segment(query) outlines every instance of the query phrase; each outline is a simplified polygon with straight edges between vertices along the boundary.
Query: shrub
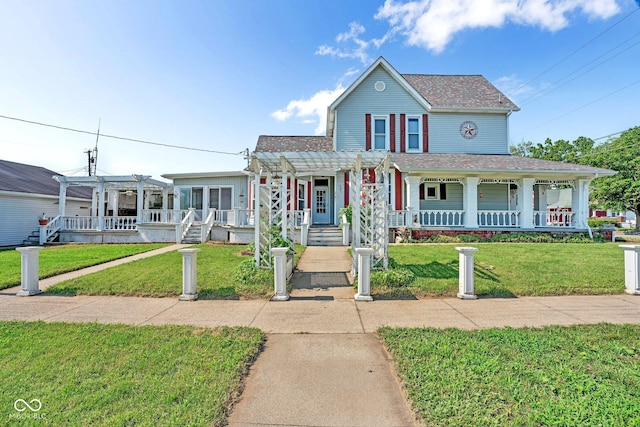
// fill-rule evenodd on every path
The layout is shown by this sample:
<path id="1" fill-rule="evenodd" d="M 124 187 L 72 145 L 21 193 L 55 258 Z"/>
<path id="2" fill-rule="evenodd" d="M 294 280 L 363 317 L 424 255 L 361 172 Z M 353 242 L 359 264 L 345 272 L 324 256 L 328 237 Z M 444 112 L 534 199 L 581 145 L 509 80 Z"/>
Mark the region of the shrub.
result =
<path id="1" fill-rule="evenodd" d="M 589 219 L 588 220 L 588 224 L 590 228 L 594 228 L 596 229 L 606 224 L 610 224 L 614 226 L 616 226 L 618 223 L 617 219 L 607 218 L 591 218 Z"/>
<path id="2" fill-rule="evenodd" d="M 401 268 L 399 269 L 391 269 L 384 271 L 380 271 L 372 272 L 370 280 L 372 285 L 394 287 L 401 287 L 409 285 L 415 278 L 415 276 L 411 271 Z"/>
<path id="3" fill-rule="evenodd" d="M 269 269 L 260 269 L 255 267 L 255 261 L 252 259 L 244 259 L 238 266 L 234 278 L 234 282 L 237 294 L 247 297 L 254 296 L 262 296 L 266 295 L 272 290 L 273 282 L 273 270 Z"/>

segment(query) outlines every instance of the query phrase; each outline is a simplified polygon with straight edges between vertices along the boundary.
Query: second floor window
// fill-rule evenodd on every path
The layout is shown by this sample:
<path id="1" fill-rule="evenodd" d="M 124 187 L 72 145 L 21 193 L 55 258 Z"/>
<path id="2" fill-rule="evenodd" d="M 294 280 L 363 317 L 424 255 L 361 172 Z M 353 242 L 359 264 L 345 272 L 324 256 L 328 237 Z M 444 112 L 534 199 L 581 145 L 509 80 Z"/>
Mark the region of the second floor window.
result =
<path id="1" fill-rule="evenodd" d="M 374 150 L 384 150 L 387 148 L 386 145 L 387 133 L 386 118 L 374 118 Z"/>
<path id="2" fill-rule="evenodd" d="M 408 150 L 420 150 L 420 141 L 419 122 L 419 118 L 408 118 L 407 134 Z"/>

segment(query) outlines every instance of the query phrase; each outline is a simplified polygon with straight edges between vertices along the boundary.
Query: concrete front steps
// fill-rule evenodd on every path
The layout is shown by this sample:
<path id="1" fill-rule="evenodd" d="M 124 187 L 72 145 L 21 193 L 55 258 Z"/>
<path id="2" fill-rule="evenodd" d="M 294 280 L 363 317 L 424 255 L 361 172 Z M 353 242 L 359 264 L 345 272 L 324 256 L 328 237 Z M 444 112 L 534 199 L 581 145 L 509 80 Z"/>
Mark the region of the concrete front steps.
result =
<path id="1" fill-rule="evenodd" d="M 197 244 L 201 243 L 201 232 L 202 222 L 194 222 L 191 226 L 182 240 L 181 244 Z"/>
<path id="2" fill-rule="evenodd" d="M 309 229 L 307 239 L 308 246 L 342 246 L 342 230 L 335 226 L 320 227 L 314 226 Z"/>

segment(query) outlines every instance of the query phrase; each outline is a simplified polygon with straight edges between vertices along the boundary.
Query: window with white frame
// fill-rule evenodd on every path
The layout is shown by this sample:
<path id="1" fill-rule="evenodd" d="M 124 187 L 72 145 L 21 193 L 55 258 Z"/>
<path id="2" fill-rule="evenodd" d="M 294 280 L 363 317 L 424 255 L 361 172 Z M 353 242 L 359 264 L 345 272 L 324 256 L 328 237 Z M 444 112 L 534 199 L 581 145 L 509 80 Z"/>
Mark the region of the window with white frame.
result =
<path id="1" fill-rule="evenodd" d="M 373 117 L 374 141 L 373 150 L 387 150 L 387 140 L 388 136 L 387 127 L 387 117 Z"/>
<path id="2" fill-rule="evenodd" d="M 306 187 L 305 183 L 300 182 L 302 183 L 298 183 L 298 205 L 297 209 L 299 210 L 303 210 L 306 206 Z"/>
<path id="3" fill-rule="evenodd" d="M 407 117 L 407 151 L 421 151 L 421 144 L 420 121 L 420 117 Z"/>

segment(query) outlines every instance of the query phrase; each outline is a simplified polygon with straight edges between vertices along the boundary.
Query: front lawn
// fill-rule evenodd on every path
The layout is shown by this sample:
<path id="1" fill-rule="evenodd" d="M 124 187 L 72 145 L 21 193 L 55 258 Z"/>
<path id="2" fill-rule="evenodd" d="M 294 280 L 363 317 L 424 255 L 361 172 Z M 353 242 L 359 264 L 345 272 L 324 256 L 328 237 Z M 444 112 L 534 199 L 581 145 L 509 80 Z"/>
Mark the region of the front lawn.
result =
<path id="1" fill-rule="evenodd" d="M 489 296 L 503 296 L 589 294 L 614 294 L 624 292 L 624 254 L 617 244 L 548 243 L 478 243 L 473 245 L 429 244 L 389 245 L 389 255 L 395 268 L 409 270 L 416 279 L 406 287 L 372 286 L 373 296 L 379 298 L 441 296 L 454 297 L 458 290 L 458 253 L 455 246 L 471 246 L 480 249 L 475 254 L 475 290 L 478 295 Z"/>
<path id="2" fill-rule="evenodd" d="M 45 291 L 50 294 L 134 296 L 157 297 L 179 296 L 182 291 L 182 255 L 176 251 L 171 252 L 140 260 L 56 284 Z M 192 247 L 202 249 L 197 254 L 197 290 L 201 298 L 220 298 L 235 299 L 241 297 L 265 297 L 273 294 L 273 275 L 269 275 L 266 280 L 253 286 L 239 285 L 235 277 L 241 262 L 254 258 L 240 254 L 247 246 L 212 244 L 200 244 Z M 296 246 L 296 261 L 304 249 L 302 246 Z"/>
<path id="3" fill-rule="evenodd" d="M 48 246 L 39 252 L 39 278 L 41 279 L 118 259 L 167 246 L 162 244 L 68 244 L 57 246 Z M 21 284 L 21 254 L 14 249 L 0 250 L 0 290 Z"/>
<path id="4" fill-rule="evenodd" d="M 0 385 L 0 424 L 29 425 L 178 425 L 183 426 L 224 425 L 229 406 L 238 394 L 241 382 L 260 349 L 265 338 L 259 330 L 251 328 L 222 328 L 210 329 L 185 326 L 140 327 L 121 325 L 77 324 L 33 322 L 0 322 Z M 19 398 L 29 402 L 36 398 L 42 405 L 38 412 L 14 410 L 14 404 Z"/>
<path id="5" fill-rule="evenodd" d="M 494 329 L 474 331 L 426 329 L 401 329 L 383 328 L 378 332 L 394 359 L 414 410 L 428 426 L 640 426 L 640 325 L 619 325 L 601 324 L 537 329 Z"/>

